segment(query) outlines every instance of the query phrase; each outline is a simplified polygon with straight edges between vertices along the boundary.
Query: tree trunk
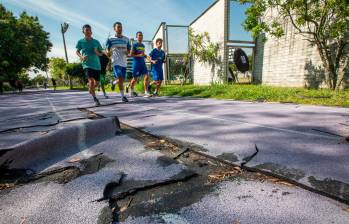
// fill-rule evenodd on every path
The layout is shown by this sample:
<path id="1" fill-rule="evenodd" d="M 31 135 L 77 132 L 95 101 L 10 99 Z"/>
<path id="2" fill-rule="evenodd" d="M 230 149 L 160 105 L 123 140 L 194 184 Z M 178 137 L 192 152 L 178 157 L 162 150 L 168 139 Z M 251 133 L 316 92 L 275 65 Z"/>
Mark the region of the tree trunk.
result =
<path id="1" fill-rule="evenodd" d="M 69 74 L 69 81 L 70 89 L 72 90 L 73 89 L 73 85 L 71 76 Z"/>
<path id="2" fill-rule="evenodd" d="M 328 54 L 330 54 L 327 50 L 327 46 L 323 46 L 318 40 L 317 44 L 317 48 L 322 62 L 325 69 L 326 82 L 329 88 L 333 90 L 336 89 L 337 84 L 338 74 L 335 68 L 334 62 L 331 59 L 331 55 Z"/>

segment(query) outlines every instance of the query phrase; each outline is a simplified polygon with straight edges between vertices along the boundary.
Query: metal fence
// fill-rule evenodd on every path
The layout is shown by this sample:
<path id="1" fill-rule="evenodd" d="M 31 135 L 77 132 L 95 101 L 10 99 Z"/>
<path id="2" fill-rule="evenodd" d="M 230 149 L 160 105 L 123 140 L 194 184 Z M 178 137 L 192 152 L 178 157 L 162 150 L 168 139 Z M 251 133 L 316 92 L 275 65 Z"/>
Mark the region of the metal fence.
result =
<path id="1" fill-rule="evenodd" d="M 167 56 L 166 71 L 166 84 L 177 84 L 185 82 L 189 82 L 192 80 L 191 75 L 190 63 L 186 63 L 185 59 L 189 51 L 189 26 L 173 25 L 165 25 L 165 35 L 164 39 L 166 48 L 165 46 Z"/>

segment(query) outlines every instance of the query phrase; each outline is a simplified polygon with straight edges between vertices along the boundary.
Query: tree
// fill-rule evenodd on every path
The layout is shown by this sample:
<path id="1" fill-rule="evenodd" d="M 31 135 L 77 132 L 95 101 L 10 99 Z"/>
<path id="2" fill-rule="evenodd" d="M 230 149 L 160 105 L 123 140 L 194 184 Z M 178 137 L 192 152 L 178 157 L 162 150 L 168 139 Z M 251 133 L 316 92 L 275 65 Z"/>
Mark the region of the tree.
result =
<path id="1" fill-rule="evenodd" d="M 17 78 L 22 82 L 24 86 L 28 86 L 32 85 L 32 81 L 29 76 L 28 74 L 24 69 L 18 76 Z"/>
<path id="2" fill-rule="evenodd" d="M 37 75 L 31 80 L 34 85 L 44 85 L 45 82 L 47 82 L 47 80 L 46 76 L 45 76 L 41 74 L 40 74 L 38 75 Z"/>
<path id="3" fill-rule="evenodd" d="M 81 81 L 79 82 L 85 84 L 85 77 L 83 68 L 81 64 L 82 63 L 70 63 L 66 65 L 66 72 L 70 77 L 77 78 Z"/>
<path id="4" fill-rule="evenodd" d="M 52 78 L 56 79 L 58 81 L 65 81 L 67 77 L 65 77 L 66 69 L 66 65 L 67 67 L 66 61 L 62 58 L 60 58 L 54 57 L 50 59 L 49 63 L 48 68 L 51 74 Z"/>
<path id="5" fill-rule="evenodd" d="M 216 66 L 221 64 L 221 60 L 220 60 L 218 55 L 220 47 L 219 44 L 211 42 L 209 35 L 207 32 L 197 34 L 196 35 L 192 29 L 189 29 L 189 53 L 184 57 L 184 61 L 187 66 L 186 65 L 185 76 L 185 80 L 188 78 L 190 65 L 191 61 L 195 59 L 202 63 L 206 63 L 210 65 L 211 66 L 212 78 L 212 83 L 213 81 L 214 75 L 216 71 Z"/>
<path id="6" fill-rule="evenodd" d="M 245 30 L 251 31 L 256 39 L 261 33 L 267 33 L 274 37 L 280 38 L 285 35 L 284 27 L 285 21 L 289 21 L 297 33 L 307 40 L 311 46 L 316 46 L 318 51 L 324 68 L 326 72 L 326 82 L 329 88 L 334 89 L 340 88 L 345 78 L 346 74 L 345 70 L 349 65 L 349 5 L 348 1 L 342 0 L 275 0 L 271 1 L 267 0 L 239 0 L 243 3 L 253 3 L 246 12 L 247 18 L 244 23 Z M 275 10 L 279 13 L 273 13 L 272 10 Z"/>
<path id="7" fill-rule="evenodd" d="M 47 52 L 51 50 L 52 45 L 49 39 L 49 33 L 44 31 L 42 26 L 39 22 L 38 18 L 30 16 L 25 12 L 21 13 L 18 18 L 14 17 L 12 13 L 6 10 L 4 6 L 0 4 L 0 77 L 0 81 L 17 79 L 19 74 L 24 70 L 34 67 L 40 69 L 44 69 L 47 63 Z"/>

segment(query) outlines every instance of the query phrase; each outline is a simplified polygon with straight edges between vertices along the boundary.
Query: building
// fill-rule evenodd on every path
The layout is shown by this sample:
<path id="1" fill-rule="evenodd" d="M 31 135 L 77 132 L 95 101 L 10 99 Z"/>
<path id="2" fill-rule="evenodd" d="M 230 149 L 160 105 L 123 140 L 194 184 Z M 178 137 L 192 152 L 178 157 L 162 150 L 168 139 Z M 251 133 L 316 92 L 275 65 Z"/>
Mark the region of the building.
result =
<path id="1" fill-rule="evenodd" d="M 278 86 L 299 87 L 303 87 L 309 85 L 308 74 L 310 69 L 315 69 L 322 64 L 319 54 L 316 48 L 311 46 L 302 36 L 296 34 L 295 30 L 289 22 L 285 24 L 286 35 L 279 39 L 268 36 L 266 42 L 262 41 L 263 37 L 257 38 L 257 41 L 235 40 L 230 39 L 229 34 L 230 23 L 235 23 L 230 19 L 231 0 L 217 0 L 190 24 L 187 26 L 177 26 L 180 27 L 186 27 L 187 31 L 190 27 L 196 33 L 208 33 L 212 42 L 219 44 L 220 48 L 219 55 L 220 64 L 213 69 L 210 65 L 196 61 L 193 62 L 191 70 L 194 84 L 206 85 L 207 84 L 224 82 L 228 76 L 229 71 L 228 68 L 233 50 L 237 48 L 249 49 L 254 59 L 253 63 L 252 80 L 255 83 Z M 163 22 L 154 36 L 153 41 L 159 37 L 164 38 L 164 49 L 171 57 L 171 53 L 169 48 L 168 27 L 172 27 Z M 165 68 L 166 73 L 170 73 L 168 64 Z M 187 52 L 180 52 L 183 54 Z"/>

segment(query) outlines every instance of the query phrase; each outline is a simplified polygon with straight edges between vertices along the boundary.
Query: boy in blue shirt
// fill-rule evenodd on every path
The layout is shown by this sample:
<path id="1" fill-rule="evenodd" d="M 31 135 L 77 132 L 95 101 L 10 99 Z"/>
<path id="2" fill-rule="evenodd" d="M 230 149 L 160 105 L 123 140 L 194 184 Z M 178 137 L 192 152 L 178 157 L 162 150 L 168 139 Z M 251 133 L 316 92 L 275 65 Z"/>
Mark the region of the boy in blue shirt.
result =
<path id="1" fill-rule="evenodd" d="M 144 85 L 145 93 L 144 97 L 149 97 L 150 95 L 147 88 L 148 84 L 148 73 L 147 68 L 145 62 L 145 56 L 146 58 L 145 51 L 145 47 L 143 43 L 142 44 L 143 39 L 143 35 L 140 31 L 136 33 L 137 42 L 133 44 L 131 52 L 131 56 L 133 57 L 133 62 L 132 71 L 133 77 L 130 83 L 131 93 L 130 93 L 132 98 L 133 97 L 137 96 L 137 94 L 134 90 L 134 86 L 140 76 L 144 75 Z"/>
<path id="2" fill-rule="evenodd" d="M 116 22 L 115 24 L 114 22 L 114 29 L 116 33 L 114 37 L 110 37 L 107 41 L 106 45 L 107 49 L 107 55 L 111 55 L 111 59 L 113 67 L 114 72 L 114 76 L 118 84 L 120 92 L 122 99 L 123 102 L 128 102 L 128 99 L 125 97 L 124 92 L 124 88 L 123 84 L 126 76 L 127 58 L 127 55 L 129 55 L 131 47 L 129 42 L 129 38 L 126 37 L 122 35 L 122 25 L 120 22 Z M 113 87 L 112 85 L 112 89 L 114 89 Z"/>
<path id="3" fill-rule="evenodd" d="M 89 93 L 93 96 L 96 106 L 101 105 L 95 94 L 95 89 L 98 84 L 100 76 L 101 65 L 100 64 L 99 56 L 101 56 L 103 50 L 98 40 L 92 38 L 92 30 L 90 25 L 87 24 L 83 26 L 82 30 L 85 36 L 84 38 L 79 40 L 76 46 L 76 53 L 82 61 L 82 66 L 84 70 L 85 75 L 88 79 L 89 87 Z"/>
<path id="4" fill-rule="evenodd" d="M 151 72 L 153 77 L 153 81 L 148 87 L 148 91 L 150 91 L 151 87 L 151 85 L 155 83 L 156 87 L 156 89 L 153 95 L 154 96 L 158 96 L 159 91 L 163 80 L 163 63 L 165 63 L 165 57 L 166 59 L 165 53 L 162 49 L 162 45 L 163 41 L 161 38 L 157 38 L 159 39 L 156 39 L 156 48 L 153 49 L 149 55 L 148 60 L 152 63 L 151 68 Z"/>

